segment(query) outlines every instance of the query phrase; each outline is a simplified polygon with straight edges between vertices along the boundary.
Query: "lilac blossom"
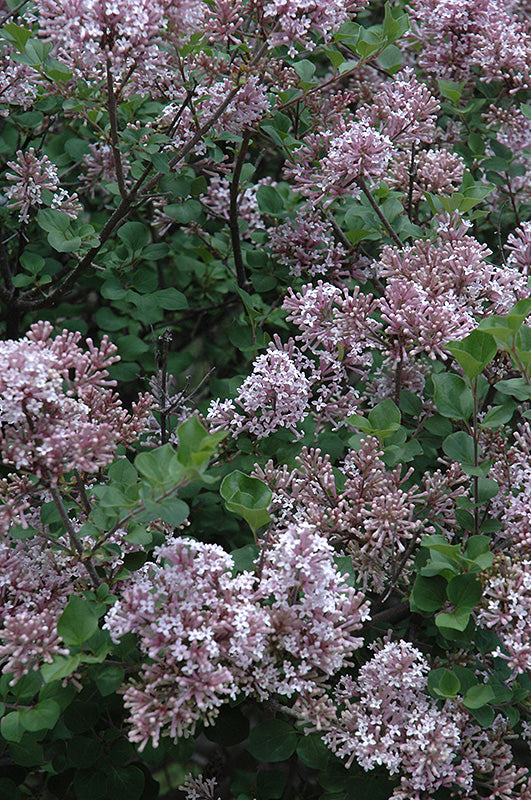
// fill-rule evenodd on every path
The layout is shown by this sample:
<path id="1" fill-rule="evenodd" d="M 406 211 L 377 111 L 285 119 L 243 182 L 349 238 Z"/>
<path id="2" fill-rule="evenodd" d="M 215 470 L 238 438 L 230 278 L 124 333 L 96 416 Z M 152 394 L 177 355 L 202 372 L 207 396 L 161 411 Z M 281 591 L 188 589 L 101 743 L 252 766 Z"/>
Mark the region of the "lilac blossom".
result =
<path id="1" fill-rule="evenodd" d="M 43 548 L 42 542 L 27 540 L 13 545 L 8 539 L 0 543 L 0 561 L 2 577 L 0 581 L 0 659 L 3 673 L 13 673 L 13 683 L 32 669 L 37 670 L 42 663 L 51 662 L 54 656 L 69 653 L 57 633 L 57 621 L 65 607 L 73 588 L 73 582 L 77 576 L 77 568 L 64 558 L 60 551 Z"/>
<path id="2" fill-rule="evenodd" d="M 311 36 L 312 31 L 319 33 L 324 40 L 328 41 L 333 33 L 352 16 L 366 6 L 366 0 L 261 0 L 259 5 L 264 21 L 270 25 L 272 29 L 269 40 L 273 46 L 288 45 L 290 54 L 295 56 L 296 50 L 295 45 L 299 44 L 308 49 L 313 49 L 314 45 Z"/>
<path id="3" fill-rule="evenodd" d="M 269 110 L 269 104 L 266 93 L 266 86 L 258 80 L 257 76 L 251 76 L 239 87 L 230 78 L 226 78 L 211 85 L 200 87 L 197 92 L 198 100 L 197 109 L 203 120 L 210 118 L 226 99 L 232 90 L 238 88 L 237 92 L 214 125 L 215 129 L 228 133 L 239 135 L 244 128 L 253 127 Z"/>
<path id="4" fill-rule="evenodd" d="M 376 268 L 380 277 L 387 279 L 383 298 L 378 302 L 387 333 L 401 342 L 405 352 L 412 354 L 427 352 L 431 359 L 440 356 L 446 358 L 444 346 L 449 340 L 463 338 L 477 326 L 477 319 L 488 313 L 504 313 L 520 298 L 527 296 L 525 279 L 517 270 L 494 267 L 486 260 L 491 252 L 466 232 L 470 224 L 456 218 L 444 217 L 439 219 L 436 239 L 424 241 L 420 240 L 403 248 L 385 246 Z"/>
<path id="5" fill-rule="evenodd" d="M 362 119 L 366 119 L 369 124 L 379 129 L 380 133 L 385 134 L 394 144 L 403 147 L 424 142 L 432 142 L 435 138 L 437 114 L 440 110 L 439 102 L 424 84 L 418 81 L 411 68 L 406 68 L 393 77 L 393 81 L 383 83 L 367 105 L 363 106 L 358 115 Z"/>
<path id="6" fill-rule="evenodd" d="M 396 188 L 402 190 L 405 194 L 404 202 L 408 202 L 410 191 L 412 203 L 417 203 L 425 198 L 426 192 L 441 196 L 451 195 L 458 190 L 462 182 L 465 166 L 463 158 L 457 154 L 444 148 L 435 147 L 428 150 L 422 150 L 414 154 L 412 176 L 411 174 L 412 160 L 411 153 L 398 151 L 394 156 L 390 166 L 387 184 L 390 188 Z"/>
<path id="7" fill-rule="evenodd" d="M 493 654 L 507 661 L 509 667 L 517 674 L 527 674 L 531 669 L 531 559 L 513 557 L 499 555 L 495 561 L 495 570 L 487 579 L 483 587 L 482 606 L 476 615 L 478 625 L 493 629 L 498 634 L 501 644 Z"/>
<path id="8" fill-rule="evenodd" d="M 220 800 L 222 798 L 216 797 L 217 793 L 216 787 L 217 783 L 215 779 L 207 779 L 200 775 L 195 778 L 191 775 L 188 775 L 183 784 L 178 788 L 186 794 L 186 800 Z"/>
<path id="9" fill-rule="evenodd" d="M 531 52 L 529 26 L 513 15 L 502 0 L 414 0 L 412 7 L 413 34 L 416 40 L 423 43 L 418 65 L 435 76 L 457 81 L 470 80 L 473 68 L 479 68 L 483 80 L 510 80 L 515 87 L 528 86 Z"/>
<path id="10" fill-rule="evenodd" d="M 135 633 L 139 638 L 140 649 L 147 660 L 138 679 L 127 687 L 123 700 L 131 715 L 130 739 L 144 747 L 151 737 L 156 748 L 161 735 L 166 734 L 174 738 L 192 732 L 200 718 L 207 724 L 214 721 L 222 704 L 237 695 L 246 670 L 254 666 L 263 657 L 269 625 L 268 615 L 254 602 L 254 578 L 249 572 L 232 579 L 232 558 L 218 546 L 202 544 L 187 539 L 175 538 L 156 550 L 157 562 L 140 569 L 124 588 L 120 600 L 107 614 L 105 625 L 116 642 L 126 633 Z"/>
<path id="11" fill-rule="evenodd" d="M 385 644 L 360 670 L 356 680 L 349 677 L 342 678 L 335 693 L 335 699 L 324 700 L 314 711 L 311 697 L 303 698 L 296 708 L 302 717 L 321 730 L 321 737 L 334 753 L 345 759 L 348 767 L 354 760 L 367 771 L 381 765 L 385 766 L 391 775 L 402 772 L 402 795 L 399 789 L 394 797 L 416 797 L 416 792 L 432 793 L 441 787 L 451 787 L 457 783 L 465 792 L 471 787 L 471 764 L 465 760 L 456 763 L 461 743 L 460 725 L 463 715 L 448 702 L 441 710 L 436 701 L 427 695 L 427 677 L 430 667 L 422 653 L 408 642 L 402 640 Z"/>
<path id="12" fill-rule="evenodd" d="M 79 77 L 87 81 L 104 81 L 108 69 L 119 92 L 129 93 L 133 91 L 155 93 L 158 85 L 161 89 L 173 80 L 173 63 L 169 51 L 161 46 L 163 40 L 161 34 L 166 25 L 164 15 L 168 4 L 163 0 L 116 0 L 111 3 L 101 0 L 37 0 L 41 37 L 53 43 L 53 54 Z"/>
<path id="13" fill-rule="evenodd" d="M 337 357 L 346 366 L 350 367 L 368 364 L 367 347 L 371 336 L 380 326 L 371 316 L 375 308 L 374 297 L 370 294 L 364 295 L 356 286 L 351 293 L 346 289 L 342 290 L 331 284 L 319 280 L 316 285 L 306 284 L 297 294 L 290 287 L 283 303 L 283 309 L 288 312 L 287 321 L 292 321 L 300 331 L 296 338 L 301 344 L 303 350 L 318 352 L 320 348 Z"/>
<path id="14" fill-rule="evenodd" d="M 199 197 L 208 213 L 215 218 L 229 220 L 230 198 L 230 190 L 231 186 L 229 180 L 223 176 L 215 175 L 211 179 L 206 192 Z M 271 186 L 271 180 L 266 178 L 240 192 L 238 199 L 238 218 L 247 224 L 247 229 L 244 234 L 248 238 L 253 231 L 266 229 L 259 210 L 257 199 L 257 193 L 260 186 L 266 184 Z"/>
<path id="15" fill-rule="evenodd" d="M 33 147 L 30 147 L 27 152 L 17 151 L 17 161 L 8 161 L 7 166 L 11 171 L 6 173 L 6 178 L 14 183 L 6 189 L 5 194 L 9 201 L 9 207 L 20 209 L 19 220 L 25 223 L 29 222 L 29 212 L 31 207 L 45 204 L 42 194 L 44 190 L 54 193 L 51 203 L 51 207 L 74 219 L 79 215 L 81 208 L 76 194 L 70 195 L 63 189 L 59 187 L 57 168 L 46 155 L 37 156 Z"/>
<path id="16" fill-rule="evenodd" d="M 531 222 L 524 222 L 516 228 L 514 232 L 509 235 L 506 245 L 506 249 L 509 253 L 507 264 L 516 269 L 523 275 L 529 277 L 531 273 Z"/>
<path id="17" fill-rule="evenodd" d="M 336 241 L 331 223 L 310 206 L 306 206 L 299 210 L 294 219 L 286 221 L 270 231 L 269 244 L 274 254 L 282 265 L 288 267 L 291 275 L 297 277 L 305 273 L 309 276 L 326 275 L 328 280 L 336 278 L 338 281 L 347 276 L 363 279 L 365 276 L 363 267 L 359 267 L 357 263 L 349 264 L 352 260 L 342 243 Z"/>
<path id="18" fill-rule="evenodd" d="M 342 196 L 347 189 L 352 196 L 358 196 L 360 192 L 355 183 L 361 179 L 375 185 L 382 178 L 388 166 L 393 150 L 393 144 L 388 136 L 379 132 L 364 120 L 351 122 L 344 131 L 331 138 L 326 156 L 323 160 L 320 184 L 323 191 L 334 197 Z"/>
<path id="19" fill-rule="evenodd" d="M 80 334 L 65 332 L 51 339 L 52 325 L 40 322 L 32 326 L 26 336 L 18 340 L 8 340 L 0 344 L 0 390 L 2 397 L 0 416 L 2 427 L 0 438 L 0 452 L 6 461 L 47 480 L 56 481 L 60 474 L 77 468 L 91 473 L 112 461 L 119 443 L 128 444 L 136 438 L 144 426 L 151 400 L 148 395 L 142 396 L 129 415 L 111 388 L 115 383 L 109 379 L 108 367 L 117 361 L 116 348 L 105 336 L 99 348 L 87 339 L 88 352 L 84 352 L 79 346 Z"/>
<path id="20" fill-rule="evenodd" d="M 252 373 L 243 383 L 235 400 L 213 401 L 210 406 L 207 417 L 213 431 L 228 427 L 234 437 L 246 430 L 260 438 L 266 436 L 283 427 L 298 435 L 296 426 L 306 416 L 311 393 L 310 383 L 300 364 L 305 360 L 291 348 L 291 353 L 278 344 L 271 343 L 267 352 L 261 355 L 255 360 Z"/>
<path id="21" fill-rule="evenodd" d="M 290 525 L 276 537 L 273 546 L 269 547 L 267 541 L 262 543 L 265 553 L 257 594 L 267 605 L 271 629 L 268 648 L 264 658 L 253 668 L 253 680 L 257 692 L 264 697 L 270 692 L 288 696 L 313 689 L 322 676 L 330 677 L 341 669 L 355 650 L 362 646 L 364 639 L 354 635 L 369 618 L 369 604 L 362 593 L 350 587 L 334 562 L 335 552 L 325 538 L 309 524 Z"/>
<path id="22" fill-rule="evenodd" d="M 30 67 L 24 64 L 19 64 L 14 61 L 12 48 L 2 43 L 0 47 L 0 118 L 9 115 L 9 109 L 1 106 L 15 105 L 26 109 L 30 108 L 37 95 L 38 83 L 38 73 Z"/>
<path id="23" fill-rule="evenodd" d="M 418 511 L 425 506 L 426 494 L 417 486 L 402 488 L 410 473 L 401 476 L 401 469 L 386 470 L 376 437 L 365 437 L 357 453 L 351 450 L 335 473 L 328 456 L 317 450 L 303 448 L 295 469 L 275 468 L 269 461 L 264 468 L 255 467 L 255 475 L 268 483 L 273 492 L 272 515 L 280 526 L 290 523 L 310 524 L 352 557 L 353 566 L 361 582 L 380 592 L 397 557 L 404 553 L 411 539 L 428 529 L 418 520 Z"/>
<path id="24" fill-rule="evenodd" d="M 334 552 L 323 537 L 307 526 L 287 528 L 272 544 L 265 543 L 258 576 L 247 572 L 232 578 L 233 559 L 217 545 L 201 544 L 190 539 L 174 538 L 155 551 L 157 562 L 142 567 L 124 587 L 120 600 L 107 614 L 105 625 L 115 642 L 128 632 L 138 635 L 140 649 L 147 660 L 139 677 L 125 688 L 124 701 L 131 714 L 130 739 L 143 747 L 151 737 L 156 747 L 161 735 L 176 737 L 192 733 L 200 718 L 207 725 L 214 721 L 222 704 L 240 693 L 257 693 L 263 698 L 273 692 L 290 696 L 302 689 L 313 689 L 315 682 L 338 671 L 363 641 L 353 635 L 368 617 L 368 605 L 363 595 L 350 587 L 333 562 Z"/>
<path id="25" fill-rule="evenodd" d="M 80 177 L 80 182 L 82 187 L 89 190 L 90 196 L 94 197 L 96 188 L 105 195 L 110 194 L 106 184 L 111 183 L 116 183 L 117 179 L 114 152 L 110 144 L 104 143 L 91 143 L 89 146 L 89 153 L 84 155 L 81 162 L 83 171 Z M 131 183 L 127 176 L 131 170 L 127 160 L 122 156 L 122 171 L 126 188 Z"/>

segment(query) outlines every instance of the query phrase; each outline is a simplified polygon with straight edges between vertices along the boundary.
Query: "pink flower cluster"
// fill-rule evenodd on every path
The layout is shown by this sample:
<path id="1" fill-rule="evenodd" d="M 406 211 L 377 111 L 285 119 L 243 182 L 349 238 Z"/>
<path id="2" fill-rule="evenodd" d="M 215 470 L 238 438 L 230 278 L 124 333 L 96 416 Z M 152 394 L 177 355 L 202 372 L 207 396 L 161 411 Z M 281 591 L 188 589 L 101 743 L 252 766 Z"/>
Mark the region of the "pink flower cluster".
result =
<path id="1" fill-rule="evenodd" d="M 422 150 L 415 154 L 412 165 L 411 153 L 400 151 L 396 153 L 391 164 L 387 181 L 388 188 L 396 188 L 404 192 L 406 200 L 411 195 L 411 201 L 415 204 L 424 199 L 426 191 L 441 197 L 453 194 L 461 186 L 465 166 L 463 158 L 450 150 L 444 148 L 434 147 L 428 150 Z"/>
<path id="2" fill-rule="evenodd" d="M 529 24 L 518 19 L 503 0 L 414 0 L 412 7 L 413 30 L 415 39 L 422 43 L 418 65 L 436 76 L 456 81 L 462 81 L 472 78 L 474 69 L 479 69 L 482 79 L 511 81 L 516 88 L 529 86 L 531 59 L 531 36 Z"/>
<path id="3" fill-rule="evenodd" d="M 407 147 L 412 144 L 429 143 L 435 139 L 437 115 L 440 111 L 439 103 L 426 86 L 418 80 L 411 68 L 406 68 L 394 76 L 393 80 L 382 83 L 370 102 L 362 107 L 358 115 L 360 119 L 366 119 L 371 126 L 376 127 L 396 145 Z"/>
<path id="4" fill-rule="evenodd" d="M 510 253 L 507 260 L 508 265 L 516 269 L 523 275 L 527 277 L 531 276 L 531 221 L 523 222 L 515 231 L 509 235 L 506 245 L 506 250 Z"/>
<path id="5" fill-rule="evenodd" d="M 187 14 L 177 13 L 190 5 L 187 1 L 170 4 L 162 0 L 85 0 L 36 0 L 40 30 L 42 38 L 53 43 L 53 54 L 79 77 L 90 82 L 104 80 L 109 67 L 117 91 L 128 93 L 132 91 L 157 93 L 161 94 L 165 86 L 173 81 L 173 64 L 171 55 L 167 48 L 162 47 L 163 41 L 162 32 L 166 32 L 165 38 L 170 38 L 165 13 L 168 7 L 173 8 L 175 19 L 182 23 L 187 23 Z M 178 27 L 175 36 L 189 32 Z M 197 0 L 193 6 L 199 7 L 203 4 Z"/>
<path id="6" fill-rule="evenodd" d="M 13 49 L 9 46 L 2 44 L 0 48 L 0 117 L 6 117 L 9 113 L 8 108 L 2 108 L 11 104 L 27 109 L 32 105 L 37 93 L 38 81 L 36 72 L 30 67 L 24 64 L 18 64 L 13 59 Z"/>
<path id="7" fill-rule="evenodd" d="M 344 22 L 366 6 L 368 0 L 260 0 L 259 5 L 260 11 L 264 21 L 272 29 L 268 39 L 273 46 L 288 45 L 290 54 L 295 56 L 297 43 L 307 49 L 313 49 L 314 45 L 311 36 L 312 30 L 317 32 L 327 42 L 331 36 Z"/>
<path id="8" fill-rule="evenodd" d="M 65 562 L 59 551 L 44 550 L 41 542 L 30 540 L 13 545 L 9 540 L 0 543 L 0 661 L 3 673 L 13 673 L 13 683 L 32 669 L 38 669 L 42 662 L 51 662 L 55 655 L 68 653 L 57 633 L 57 621 L 65 606 L 72 591 L 72 583 L 75 576 L 74 570 Z"/>
<path id="9" fill-rule="evenodd" d="M 226 177 L 215 175 L 211 180 L 205 193 L 199 197 L 207 210 L 214 218 L 228 220 L 230 205 L 230 182 Z M 257 193 L 260 185 L 272 183 L 268 178 L 248 187 L 238 195 L 238 218 L 248 226 L 243 235 L 247 238 L 254 230 L 266 228 L 259 210 L 257 199 Z"/>
<path id="10" fill-rule="evenodd" d="M 65 214 L 72 219 L 76 218 L 82 210 L 76 193 L 70 195 L 63 189 L 59 187 L 57 168 L 46 155 L 39 157 L 35 154 L 35 148 L 31 147 L 25 152 L 17 151 L 17 161 L 8 161 L 7 166 L 12 172 L 6 172 L 6 178 L 15 184 L 5 189 L 5 195 L 9 200 L 9 207 L 20 209 L 19 220 L 26 223 L 29 221 L 29 212 L 31 207 L 45 204 L 42 194 L 45 190 L 54 193 L 50 203 L 51 207 Z"/>
<path id="11" fill-rule="evenodd" d="M 359 579 L 376 591 L 382 591 L 394 563 L 406 549 L 409 541 L 423 530 L 423 523 L 418 520 L 418 511 L 425 506 L 426 495 L 415 485 L 407 489 L 401 487 L 410 475 L 401 476 L 401 469 L 387 470 L 384 464 L 377 439 L 368 436 L 357 451 L 350 450 L 344 461 L 337 469 L 333 469 L 329 456 L 321 454 L 320 450 L 303 450 L 297 460 L 298 466 L 291 471 L 286 467 L 275 469 L 271 461 L 263 468 L 255 467 L 255 475 L 265 481 L 274 492 L 271 512 L 279 525 L 296 522 L 312 525 L 330 540 L 349 553 Z"/>
<path id="12" fill-rule="evenodd" d="M 311 385 L 300 364 L 301 360 L 296 354 L 271 343 L 267 352 L 261 355 L 255 360 L 252 374 L 242 383 L 236 400 L 213 401 L 210 406 L 207 417 L 213 431 L 227 427 L 235 437 L 246 430 L 261 438 L 270 434 L 282 427 L 298 433 L 296 426 L 306 416 L 311 393 Z"/>
<path id="13" fill-rule="evenodd" d="M 326 156 L 322 161 L 319 188 L 332 197 L 344 196 L 346 189 L 353 196 L 359 195 L 360 191 L 356 184 L 360 179 L 376 185 L 387 170 L 394 146 L 388 136 L 379 132 L 364 119 L 349 124 L 344 131 L 331 138 Z"/>
<path id="14" fill-rule="evenodd" d="M 0 452 L 5 461 L 49 481 L 56 481 L 58 476 L 75 468 L 92 472 L 112 461 L 118 444 L 127 444 L 134 440 L 144 427 L 151 401 L 148 395 L 142 396 L 129 415 L 117 395 L 112 392 L 113 381 L 109 380 L 108 368 L 120 358 L 115 355 L 117 348 L 105 338 L 97 348 L 89 338 L 86 353 L 79 346 L 81 335 L 66 331 L 52 339 L 52 326 L 44 321 L 33 325 L 25 338 L 0 342 L 0 392 L 2 399 L 0 410 Z"/>
<path id="15" fill-rule="evenodd" d="M 157 563 L 143 566 L 125 586 L 120 600 L 107 615 L 105 625 L 115 641 L 130 632 L 137 634 L 142 654 L 148 659 L 138 680 L 127 687 L 124 701 L 131 714 L 131 739 L 143 748 L 150 738 L 156 746 L 162 734 L 174 737 L 193 732 L 199 718 L 207 724 L 213 722 L 222 704 L 239 693 L 257 693 L 264 698 L 273 692 L 288 695 L 314 686 L 316 679 L 336 673 L 362 641 L 353 634 L 369 616 L 364 596 L 348 586 L 333 563 L 333 550 L 321 536 L 308 528 L 290 527 L 263 551 L 258 576 L 248 572 L 232 577 L 233 559 L 217 545 L 201 544 L 188 539 L 174 538 L 156 551 Z"/>
<path id="16" fill-rule="evenodd" d="M 298 277 L 304 272 L 312 277 L 319 274 L 336 274 L 341 272 L 348 260 L 347 252 L 341 243 L 335 242 L 331 224 L 310 207 L 305 207 L 297 213 L 295 219 L 285 222 L 270 231 L 269 243 L 274 254 L 282 265 L 288 267 L 291 275 Z"/>
<path id="17" fill-rule="evenodd" d="M 487 247 L 468 234 L 469 223 L 448 217 L 440 219 L 435 240 L 418 241 L 403 248 L 385 246 L 376 268 L 380 277 L 386 279 L 385 295 L 378 303 L 387 334 L 395 338 L 404 351 L 413 354 L 425 352 L 432 358 L 439 356 L 446 358 L 444 346 L 449 340 L 463 338 L 477 326 L 477 318 L 487 313 L 504 313 L 520 298 L 527 296 L 526 279 L 516 269 L 495 267 L 485 260 L 491 254 Z"/>
<path id="18" fill-rule="evenodd" d="M 483 588 L 482 607 L 476 616 L 479 625 L 495 630 L 500 639 L 503 649 L 499 648 L 492 654 L 506 660 L 516 674 L 527 674 L 531 669 L 531 560 L 499 556 L 495 561 L 495 573 L 488 577 Z"/>
<path id="19" fill-rule="evenodd" d="M 323 674 L 329 678 L 346 665 L 348 659 L 363 643 L 363 639 L 353 635 L 369 617 L 369 604 L 362 593 L 350 587 L 334 563 L 335 550 L 312 524 L 290 525 L 278 535 L 270 549 L 264 542 L 265 559 L 256 596 L 264 602 L 272 633 L 266 655 L 253 670 L 254 690 L 265 697 L 270 692 L 290 697 L 301 692 L 311 692 Z"/>
<path id="20" fill-rule="evenodd" d="M 132 727 L 130 738 L 144 747 L 150 738 L 156 747 L 163 732 L 174 738 L 192 731 L 200 718 L 208 724 L 214 720 L 221 705 L 235 695 L 248 667 L 261 659 L 265 650 L 268 627 L 264 613 L 253 603 L 254 577 L 249 572 L 232 579 L 232 558 L 218 546 L 201 544 L 185 539 L 175 539 L 157 550 L 157 564 L 149 564 L 138 571 L 122 593 L 120 601 L 108 613 L 105 625 L 116 642 L 129 631 L 138 634 L 141 652 L 148 658 L 138 681 L 128 687 L 125 693 L 125 705 L 131 712 Z"/>
<path id="21" fill-rule="evenodd" d="M 402 772 L 402 786 L 393 797 L 414 798 L 427 796 L 441 787 L 459 785 L 465 794 L 471 783 L 471 765 L 465 761 L 456 763 L 461 743 L 461 725 L 463 715 L 448 703 L 441 709 L 435 701 L 427 696 L 427 677 L 430 667 L 422 653 L 408 642 L 402 640 L 385 644 L 360 670 L 356 681 L 349 677 L 342 678 L 333 699 L 323 699 L 312 708 L 313 697 L 304 698 L 300 704 L 300 715 L 322 731 L 322 739 L 336 754 L 347 760 L 348 767 L 354 760 L 367 771 L 381 765 L 385 766 L 391 775 Z"/>

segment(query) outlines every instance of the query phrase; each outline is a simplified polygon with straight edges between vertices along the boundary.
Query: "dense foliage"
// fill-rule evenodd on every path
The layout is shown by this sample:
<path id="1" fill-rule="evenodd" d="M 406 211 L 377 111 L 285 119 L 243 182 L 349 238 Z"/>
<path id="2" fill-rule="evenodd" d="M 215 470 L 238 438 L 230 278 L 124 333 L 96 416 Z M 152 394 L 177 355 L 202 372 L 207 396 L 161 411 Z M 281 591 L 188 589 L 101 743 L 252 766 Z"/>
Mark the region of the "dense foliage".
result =
<path id="1" fill-rule="evenodd" d="M 531 221 L 530 7 L 526 0 L 106 0 L 0 0 L 0 299 L 4 329 L 0 350 L 0 798 L 58 800 L 349 800 L 531 800 Z"/>

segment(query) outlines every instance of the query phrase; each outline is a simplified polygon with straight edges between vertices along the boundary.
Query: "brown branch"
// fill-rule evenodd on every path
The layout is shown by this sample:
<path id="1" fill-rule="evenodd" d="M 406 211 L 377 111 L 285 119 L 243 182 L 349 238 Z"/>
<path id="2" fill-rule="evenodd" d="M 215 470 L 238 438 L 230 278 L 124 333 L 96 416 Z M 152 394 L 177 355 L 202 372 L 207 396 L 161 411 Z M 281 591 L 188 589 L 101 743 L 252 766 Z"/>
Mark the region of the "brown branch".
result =
<path id="1" fill-rule="evenodd" d="M 91 557 L 84 558 L 83 553 L 83 547 L 77 536 L 76 532 L 65 507 L 60 493 L 54 484 L 50 483 L 49 488 L 58 511 L 69 537 L 71 545 L 78 555 L 82 564 L 84 565 L 92 581 L 93 585 L 97 588 L 101 582 Z"/>
<path id="2" fill-rule="evenodd" d="M 15 16 L 20 9 L 27 4 L 28 0 L 22 0 L 17 6 L 8 12 L 5 16 L 0 19 L 0 26 L 3 26 L 11 17 Z"/>
<path id="3" fill-rule="evenodd" d="M 108 98 L 108 110 L 111 135 L 111 145 L 114 158 L 117 181 L 121 197 L 127 199 L 128 193 L 125 185 L 121 155 L 119 148 L 118 133 L 118 124 L 116 99 L 114 91 L 110 59 L 107 54 L 106 67 Z"/>
<path id="4" fill-rule="evenodd" d="M 144 181 L 153 167 L 150 163 L 143 173 L 126 196 L 122 198 L 120 203 L 100 232 L 98 244 L 91 248 L 72 270 L 61 285 L 57 287 L 47 295 L 39 297 L 35 297 L 35 291 L 31 290 L 23 294 L 17 299 L 15 304 L 17 308 L 27 310 L 36 310 L 43 307 L 55 305 L 68 290 L 73 286 L 80 275 L 91 266 L 92 262 L 108 239 L 126 220 L 135 207 L 134 203 L 140 197 L 141 203 L 149 199 L 149 193 L 157 184 L 164 175 L 160 170 L 144 185 Z M 242 87 L 238 84 L 234 87 L 216 110 L 196 132 L 192 138 L 185 144 L 169 162 L 169 168 L 174 169 L 177 165 L 195 146 L 217 121 Z M 264 42 L 251 61 L 249 67 L 256 66 L 267 51 L 268 43 Z"/>
<path id="5" fill-rule="evenodd" d="M 242 289 L 248 289 L 248 282 L 242 255 L 239 227 L 238 212 L 238 206 L 239 184 L 241 173 L 251 135 L 251 131 L 246 131 L 243 138 L 242 144 L 236 159 L 230 190 L 229 225 L 238 285 Z"/>
<path id="6" fill-rule="evenodd" d="M 396 245 L 401 248 L 403 246 L 401 240 L 391 226 L 387 219 L 386 219 L 378 205 L 374 199 L 363 178 L 360 176 L 355 181 L 363 192 L 385 228 Z"/>

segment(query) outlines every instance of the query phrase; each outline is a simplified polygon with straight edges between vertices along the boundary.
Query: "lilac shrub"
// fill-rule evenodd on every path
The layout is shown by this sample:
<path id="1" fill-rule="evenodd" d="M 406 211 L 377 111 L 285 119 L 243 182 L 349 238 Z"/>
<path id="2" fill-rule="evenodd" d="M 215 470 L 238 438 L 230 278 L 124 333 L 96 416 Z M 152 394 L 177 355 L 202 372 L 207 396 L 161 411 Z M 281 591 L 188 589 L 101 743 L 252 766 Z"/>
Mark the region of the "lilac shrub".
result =
<path id="1" fill-rule="evenodd" d="M 360 0 L 34 0 L 0 0 L 0 302 L 3 311 L 0 350 L 0 566 L 0 797 L 57 800 L 276 800 L 364 800 L 530 800 L 531 660 L 531 479 L 530 108 L 528 101 L 531 32 L 527 2 L 402 0 L 385 4 Z"/>

